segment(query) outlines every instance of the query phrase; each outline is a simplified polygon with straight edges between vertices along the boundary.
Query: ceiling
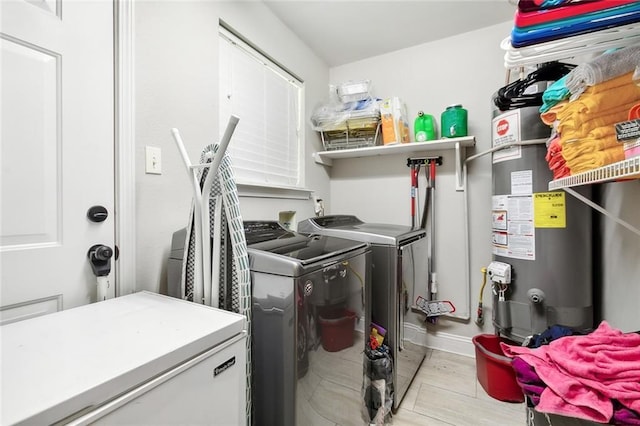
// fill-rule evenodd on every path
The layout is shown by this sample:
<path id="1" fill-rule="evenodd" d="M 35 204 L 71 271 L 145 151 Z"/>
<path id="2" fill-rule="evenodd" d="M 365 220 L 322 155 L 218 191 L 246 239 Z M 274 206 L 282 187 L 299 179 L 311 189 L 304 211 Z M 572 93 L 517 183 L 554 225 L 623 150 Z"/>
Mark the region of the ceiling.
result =
<path id="1" fill-rule="evenodd" d="M 321 1 L 304 0 L 263 0 L 273 13 L 322 59 L 331 67 L 337 66 L 420 44 L 448 37 L 513 19 L 516 6 L 507 0 L 328 0 Z"/>

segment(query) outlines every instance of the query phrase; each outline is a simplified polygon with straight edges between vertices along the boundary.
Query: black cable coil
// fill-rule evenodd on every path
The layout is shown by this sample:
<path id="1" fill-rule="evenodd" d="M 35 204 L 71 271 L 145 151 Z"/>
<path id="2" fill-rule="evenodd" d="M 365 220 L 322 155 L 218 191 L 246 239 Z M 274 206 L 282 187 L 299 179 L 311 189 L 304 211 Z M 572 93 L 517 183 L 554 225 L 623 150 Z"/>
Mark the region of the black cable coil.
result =
<path id="1" fill-rule="evenodd" d="M 541 82 L 554 82 L 570 72 L 576 65 L 562 63 L 555 61 L 541 65 L 537 70 L 530 73 L 526 78 L 517 80 L 499 89 L 494 99 L 494 103 L 499 110 L 503 111 L 521 108 L 531 106 L 541 106 L 543 103 L 542 98 L 543 92 L 527 94 L 526 91 L 531 85 Z"/>

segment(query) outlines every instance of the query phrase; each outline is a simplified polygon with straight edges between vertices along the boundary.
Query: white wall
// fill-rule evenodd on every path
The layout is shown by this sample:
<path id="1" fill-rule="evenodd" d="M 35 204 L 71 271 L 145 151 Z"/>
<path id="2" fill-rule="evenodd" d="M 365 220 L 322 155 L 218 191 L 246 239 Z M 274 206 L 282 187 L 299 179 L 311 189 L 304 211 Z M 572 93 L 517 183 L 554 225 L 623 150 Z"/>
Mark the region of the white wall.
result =
<path id="1" fill-rule="evenodd" d="M 166 284 L 165 269 L 172 232 L 186 224 L 191 201 L 191 195 L 186 173 L 170 134 L 170 127 L 179 127 L 192 160 L 198 158 L 201 148 L 218 135 L 217 22 L 222 19 L 305 80 L 307 118 L 317 103 L 326 97 L 327 84 L 359 79 L 372 79 L 375 96 L 382 97 L 398 96 L 406 101 L 410 120 L 421 110 L 438 116 L 448 104 L 462 103 L 469 112 L 469 133 L 477 138 L 475 153 L 490 148 L 491 93 L 505 84 L 506 73 L 499 44 L 512 28 L 510 22 L 334 68 L 330 70 L 259 2 L 158 1 L 136 3 L 136 98 L 137 290 L 161 291 Z M 484 158 L 471 163 L 469 170 L 472 287 L 470 312 L 466 298 L 463 248 L 463 194 L 455 191 L 453 152 L 427 152 L 426 155 L 443 155 L 444 165 L 438 168 L 436 196 L 437 200 L 436 269 L 439 277 L 441 298 L 453 300 L 460 314 L 474 317 L 481 280 L 480 269 L 490 261 L 490 215 L 491 169 L 489 159 Z M 318 166 L 311 159 L 311 153 L 322 148 L 318 136 L 306 125 L 306 186 L 325 199 L 326 213 L 352 213 L 369 222 L 409 224 L 409 179 L 406 156 L 373 157 L 335 161 L 333 167 Z M 626 330 L 640 330 L 640 324 L 632 312 L 640 299 L 639 268 L 640 238 L 605 220 L 602 224 L 606 263 L 603 272 L 603 314 L 613 325 Z M 310 200 L 241 197 L 241 209 L 245 219 L 277 218 L 277 211 L 296 210 L 298 220 L 314 214 Z M 442 319 L 428 330 L 432 345 L 437 346 L 438 337 L 460 343 L 468 353 L 470 337 L 482 332 L 491 332 L 491 298 L 488 287 L 485 291 L 485 326 L 479 329 L 474 323 Z M 604 202 L 627 221 L 640 228 L 638 210 L 640 182 L 608 184 L 604 194 Z M 144 149 L 146 145 L 162 147 L 163 175 L 144 175 Z"/>
<path id="2" fill-rule="evenodd" d="M 261 2 L 144 1 L 135 3 L 136 164 L 137 262 L 136 290 L 163 291 L 166 285 L 166 266 L 172 233 L 187 224 L 192 195 L 187 174 L 170 132 L 172 126 L 179 129 L 192 161 L 198 161 L 203 146 L 218 140 L 218 23 L 221 19 L 305 81 L 307 117 L 317 100 L 326 95 L 328 84 L 328 67 L 292 33 Z M 279 210 L 295 210 L 299 219 L 313 215 L 313 204 L 307 199 L 241 197 L 241 209 L 244 219 L 277 219 Z M 305 168 L 306 187 L 315 190 L 321 198 L 329 195 L 329 179 L 327 171 L 311 162 L 311 152 L 320 148 L 320 139 L 307 125 Z M 144 174 L 144 149 L 147 145 L 160 147 L 162 151 L 162 175 Z"/>
<path id="3" fill-rule="evenodd" d="M 476 153 L 490 148 L 491 94 L 505 83 L 506 72 L 499 43 L 511 31 L 511 21 L 488 28 L 409 48 L 330 69 L 331 83 L 367 78 L 372 81 L 374 95 L 380 98 L 397 96 L 405 101 L 412 130 L 413 120 L 419 110 L 434 115 L 440 123 L 440 113 L 450 104 L 461 103 L 468 111 L 468 132 L 476 137 Z M 354 213 L 365 221 L 410 225 L 410 182 L 406 155 L 397 155 L 335 161 L 331 171 L 331 200 L 330 213 Z M 465 282 L 463 192 L 455 192 L 455 167 L 453 151 L 434 152 L 430 151 L 416 156 L 442 155 L 444 164 L 437 169 L 436 186 L 436 269 L 439 283 L 439 298 L 450 300 L 456 305 L 458 315 L 466 316 L 470 315 Z M 470 164 L 469 190 L 471 211 L 470 225 L 472 246 L 471 269 L 472 273 L 471 312 L 472 320 L 468 322 L 439 318 L 437 326 L 429 329 L 430 336 L 445 333 L 469 339 L 479 332 L 492 332 L 489 288 L 485 289 L 485 329 L 478 328 L 474 322 L 481 278 L 480 269 L 491 260 L 489 236 L 491 187 L 491 170 L 489 160 L 482 158 Z M 424 185 L 425 177 L 421 174 L 420 185 Z"/>
<path id="4" fill-rule="evenodd" d="M 640 319 L 636 313 L 640 304 L 640 236 L 629 231 L 624 227 L 600 214 L 601 225 L 602 275 L 602 302 L 601 306 L 603 318 L 611 325 L 624 331 L 640 331 Z M 603 185 L 602 204 L 608 211 L 640 230 L 640 181 L 634 181 L 610 183 Z"/>
<path id="5" fill-rule="evenodd" d="M 499 43 L 510 33 L 513 24 L 509 21 L 494 26 L 333 68 L 329 72 L 333 84 L 351 80 L 368 79 L 372 81 L 374 95 L 380 98 L 398 96 L 406 102 L 410 123 L 420 110 L 438 117 L 448 104 L 461 103 L 469 112 L 469 134 L 476 136 L 476 149 L 468 151 L 467 155 L 490 149 L 491 94 L 506 83 L 507 76 Z M 410 183 L 406 154 L 334 161 L 331 173 L 331 201 L 328 213 L 353 213 L 365 221 L 410 225 Z M 474 324 L 481 280 L 480 268 L 491 261 L 490 219 L 491 181 L 490 155 L 470 163 L 469 176 L 471 255 L 471 321 L 455 321 L 441 317 L 435 326 L 430 325 L 426 339 L 430 345 L 468 353 L 470 349 L 469 338 L 480 333 L 492 333 L 491 316 L 491 294 L 488 284 L 484 293 L 485 322 L 483 328 Z M 440 291 L 439 298 L 453 301 L 462 316 L 469 316 L 469 308 L 465 280 L 463 217 L 463 194 L 455 191 L 455 171 L 452 152 L 429 152 L 417 156 L 443 155 L 444 165 L 438 168 L 436 195 L 436 266 Z M 627 331 L 640 329 L 635 309 L 640 301 L 640 265 L 640 238 L 607 220 L 602 223 L 602 246 L 606 247 L 601 286 L 602 300 L 595 301 L 603 315 L 613 325 Z M 606 206 L 639 228 L 640 217 L 637 213 L 639 198 L 639 182 L 608 184 L 603 197 Z"/>

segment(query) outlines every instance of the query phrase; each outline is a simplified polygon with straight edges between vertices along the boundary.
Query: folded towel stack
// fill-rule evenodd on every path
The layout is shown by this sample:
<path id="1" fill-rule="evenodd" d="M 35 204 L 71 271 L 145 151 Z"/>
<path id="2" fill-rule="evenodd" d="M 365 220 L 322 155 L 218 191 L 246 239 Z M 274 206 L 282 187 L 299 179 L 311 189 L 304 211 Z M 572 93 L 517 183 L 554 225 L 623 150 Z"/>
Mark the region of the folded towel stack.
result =
<path id="1" fill-rule="evenodd" d="M 590 87 L 584 91 L 584 95 L 579 97 L 574 101 L 568 103 L 566 108 L 559 112 L 558 117 L 561 120 L 570 116 L 581 123 L 605 112 L 623 109 L 628 110 L 637 100 L 640 93 L 640 88 L 634 84 L 631 79 L 632 73 L 627 73 L 621 76 Z"/>
<path id="2" fill-rule="evenodd" d="M 633 0 L 550 0 L 546 1 L 528 0 L 519 0 L 510 39 L 513 48 L 520 48 L 551 41 L 609 29 L 634 23 L 640 21 L 640 2 Z"/>
<path id="3" fill-rule="evenodd" d="M 550 96 L 553 100 L 541 114 L 542 121 L 554 128 L 559 140 L 548 145 L 547 161 L 555 179 L 584 172 L 608 165 L 625 159 L 624 146 L 616 140 L 614 124 L 626 120 L 630 111 L 640 102 L 640 87 L 634 83 L 633 76 L 636 65 L 640 63 L 640 47 L 632 47 L 604 55 L 591 62 L 580 65 L 570 72 L 564 80 L 573 100 L 561 99 L 556 94 L 565 92 L 556 87 Z M 558 161 L 558 154 L 562 156 L 564 163 Z M 629 56 L 635 62 L 632 66 L 629 62 Z M 580 82 L 582 86 L 576 89 L 576 82 Z M 580 67 L 582 71 L 574 73 Z"/>
<path id="4" fill-rule="evenodd" d="M 567 89 L 571 92 L 571 98 L 576 99 L 590 86 L 594 86 L 621 75 L 633 72 L 640 63 L 640 46 L 631 46 L 626 48 L 618 50 L 614 52 L 602 55 L 594 60 L 580 65 L 573 70 L 567 75 L 566 84 Z"/>

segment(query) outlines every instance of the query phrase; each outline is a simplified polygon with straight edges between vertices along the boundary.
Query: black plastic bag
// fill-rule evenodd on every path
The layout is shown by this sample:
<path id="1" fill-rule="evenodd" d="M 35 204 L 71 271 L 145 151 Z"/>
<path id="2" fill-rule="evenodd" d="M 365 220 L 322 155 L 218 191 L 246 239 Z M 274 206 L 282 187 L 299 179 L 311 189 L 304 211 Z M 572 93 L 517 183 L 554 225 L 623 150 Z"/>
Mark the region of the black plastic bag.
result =
<path id="1" fill-rule="evenodd" d="M 365 348 L 363 360 L 363 384 L 362 388 L 363 408 L 363 416 L 369 424 L 384 425 L 390 419 L 394 393 L 393 372 L 393 361 L 391 357 L 389 349 L 386 345 L 383 345 L 374 350 L 368 347 Z"/>

